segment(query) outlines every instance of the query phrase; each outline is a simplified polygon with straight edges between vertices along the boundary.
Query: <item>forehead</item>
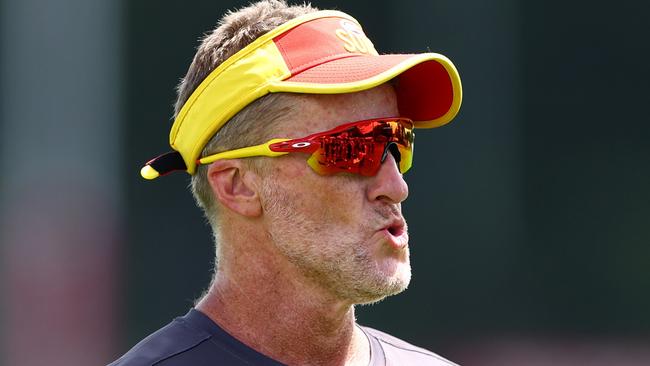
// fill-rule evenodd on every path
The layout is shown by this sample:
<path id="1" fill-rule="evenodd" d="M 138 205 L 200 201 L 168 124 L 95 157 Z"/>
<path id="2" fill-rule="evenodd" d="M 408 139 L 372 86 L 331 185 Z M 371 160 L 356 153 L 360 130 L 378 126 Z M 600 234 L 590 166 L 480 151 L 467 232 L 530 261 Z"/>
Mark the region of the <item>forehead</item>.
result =
<path id="1" fill-rule="evenodd" d="M 296 98 L 296 102 L 293 106 L 291 116 L 287 119 L 288 137 L 295 138 L 317 132 L 328 130 L 345 123 L 375 118 L 399 116 L 396 95 L 393 87 L 389 84 L 383 84 L 377 87 L 364 91 L 344 94 L 320 95 L 301 95 Z"/>

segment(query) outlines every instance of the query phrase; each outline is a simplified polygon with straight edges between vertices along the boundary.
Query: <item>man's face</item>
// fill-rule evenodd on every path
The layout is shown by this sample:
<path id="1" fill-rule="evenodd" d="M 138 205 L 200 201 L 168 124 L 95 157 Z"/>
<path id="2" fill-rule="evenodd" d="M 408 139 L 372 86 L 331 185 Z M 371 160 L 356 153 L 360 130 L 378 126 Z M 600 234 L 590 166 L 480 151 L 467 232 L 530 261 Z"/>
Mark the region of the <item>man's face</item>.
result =
<path id="1" fill-rule="evenodd" d="M 408 188 L 400 173 L 393 156 L 389 155 L 376 176 L 371 177 L 349 174 L 320 176 L 306 164 L 307 154 L 290 154 L 284 157 L 269 160 L 270 168 L 265 178 L 261 196 L 266 226 L 271 240 L 303 276 L 341 300 L 357 303 L 373 302 L 402 291 L 408 286 L 411 275 L 406 224 L 401 213 L 401 203 L 408 196 Z M 281 137 L 296 138 L 327 130 L 344 123 L 373 118 L 399 116 L 395 94 L 391 86 L 383 85 L 367 91 L 342 95 L 300 96 Z"/>

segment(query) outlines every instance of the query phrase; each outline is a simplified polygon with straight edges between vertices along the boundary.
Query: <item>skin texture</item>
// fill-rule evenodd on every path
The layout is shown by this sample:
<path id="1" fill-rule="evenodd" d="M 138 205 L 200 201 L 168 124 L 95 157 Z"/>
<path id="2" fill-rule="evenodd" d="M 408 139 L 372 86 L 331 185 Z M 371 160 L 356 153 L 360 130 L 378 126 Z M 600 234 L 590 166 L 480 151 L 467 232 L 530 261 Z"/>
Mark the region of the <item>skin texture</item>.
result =
<path id="1" fill-rule="evenodd" d="M 263 170 L 254 172 L 238 159 L 214 162 L 208 169 L 209 182 L 220 205 L 219 264 L 212 286 L 196 306 L 232 335 L 253 348 L 281 362 L 291 365 L 367 365 L 370 356 L 368 340 L 356 326 L 353 305 L 377 301 L 405 290 L 410 280 L 408 236 L 400 204 L 408 195 L 408 188 L 390 154 L 375 177 L 345 174 L 319 176 L 306 164 L 306 154 L 289 154 L 279 158 L 266 158 Z M 343 95 L 297 96 L 293 111 L 283 126 L 282 137 L 295 138 L 330 129 L 344 123 L 378 117 L 398 116 L 395 94 L 391 85 L 383 85 L 367 91 Z"/>

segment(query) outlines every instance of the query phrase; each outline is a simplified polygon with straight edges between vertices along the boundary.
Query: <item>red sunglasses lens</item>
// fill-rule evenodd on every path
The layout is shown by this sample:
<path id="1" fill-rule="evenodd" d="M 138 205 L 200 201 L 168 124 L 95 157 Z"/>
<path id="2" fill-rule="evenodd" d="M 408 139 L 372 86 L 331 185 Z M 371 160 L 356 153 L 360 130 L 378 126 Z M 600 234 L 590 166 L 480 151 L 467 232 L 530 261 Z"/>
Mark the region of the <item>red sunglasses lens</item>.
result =
<path id="1" fill-rule="evenodd" d="M 412 163 L 412 149 L 414 136 L 411 121 L 404 119 L 393 119 L 389 120 L 372 120 L 341 126 L 342 130 L 335 129 L 330 133 L 324 133 L 319 136 L 313 136 L 313 140 L 319 141 L 320 148 L 313 152 L 307 163 L 319 174 L 326 175 L 345 172 L 367 176 L 374 176 L 379 169 L 391 144 L 396 144 L 399 152 L 399 167 L 401 172 L 405 173 L 410 167 Z"/>

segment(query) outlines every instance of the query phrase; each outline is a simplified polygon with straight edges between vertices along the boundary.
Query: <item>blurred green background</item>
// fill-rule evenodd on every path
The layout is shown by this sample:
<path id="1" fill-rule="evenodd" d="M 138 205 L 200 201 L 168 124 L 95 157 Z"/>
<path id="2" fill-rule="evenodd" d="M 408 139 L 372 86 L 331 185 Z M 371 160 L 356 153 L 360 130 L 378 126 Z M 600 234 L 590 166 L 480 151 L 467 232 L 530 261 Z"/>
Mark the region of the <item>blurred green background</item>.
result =
<path id="1" fill-rule="evenodd" d="M 414 166 L 407 176 L 411 196 L 403 206 L 410 228 L 414 278 L 409 291 L 375 305 L 357 308 L 359 321 L 430 349 L 464 365 L 649 365 L 650 333 L 650 126 L 646 113 L 650 100 L 648 2 L 625 0 L 616 2 L 592 1 L 375 1 L 312 1 L 318 8 L 344 10 L 358 19 L 380 53 L 436 51 L 453 59 L 463 79 L 464 100 L 459 116 L 448 127 L 419 131 Z M 184 314 L 210 282 L 213 254 L 210 231 L 187 189 L 188 177 L 181 174 L 150 183 L 137 175 L 142 163 L 166 149 L 176 85 L 186 71 L 202 34 L 212 29 L 224 11 L 245 5 L 245 1 L 1 0 L 0 106 L 1 180 L 0 189 L 2 284 L 0 365 L 59 365 L 105 364 L 178 315 Z"/>

